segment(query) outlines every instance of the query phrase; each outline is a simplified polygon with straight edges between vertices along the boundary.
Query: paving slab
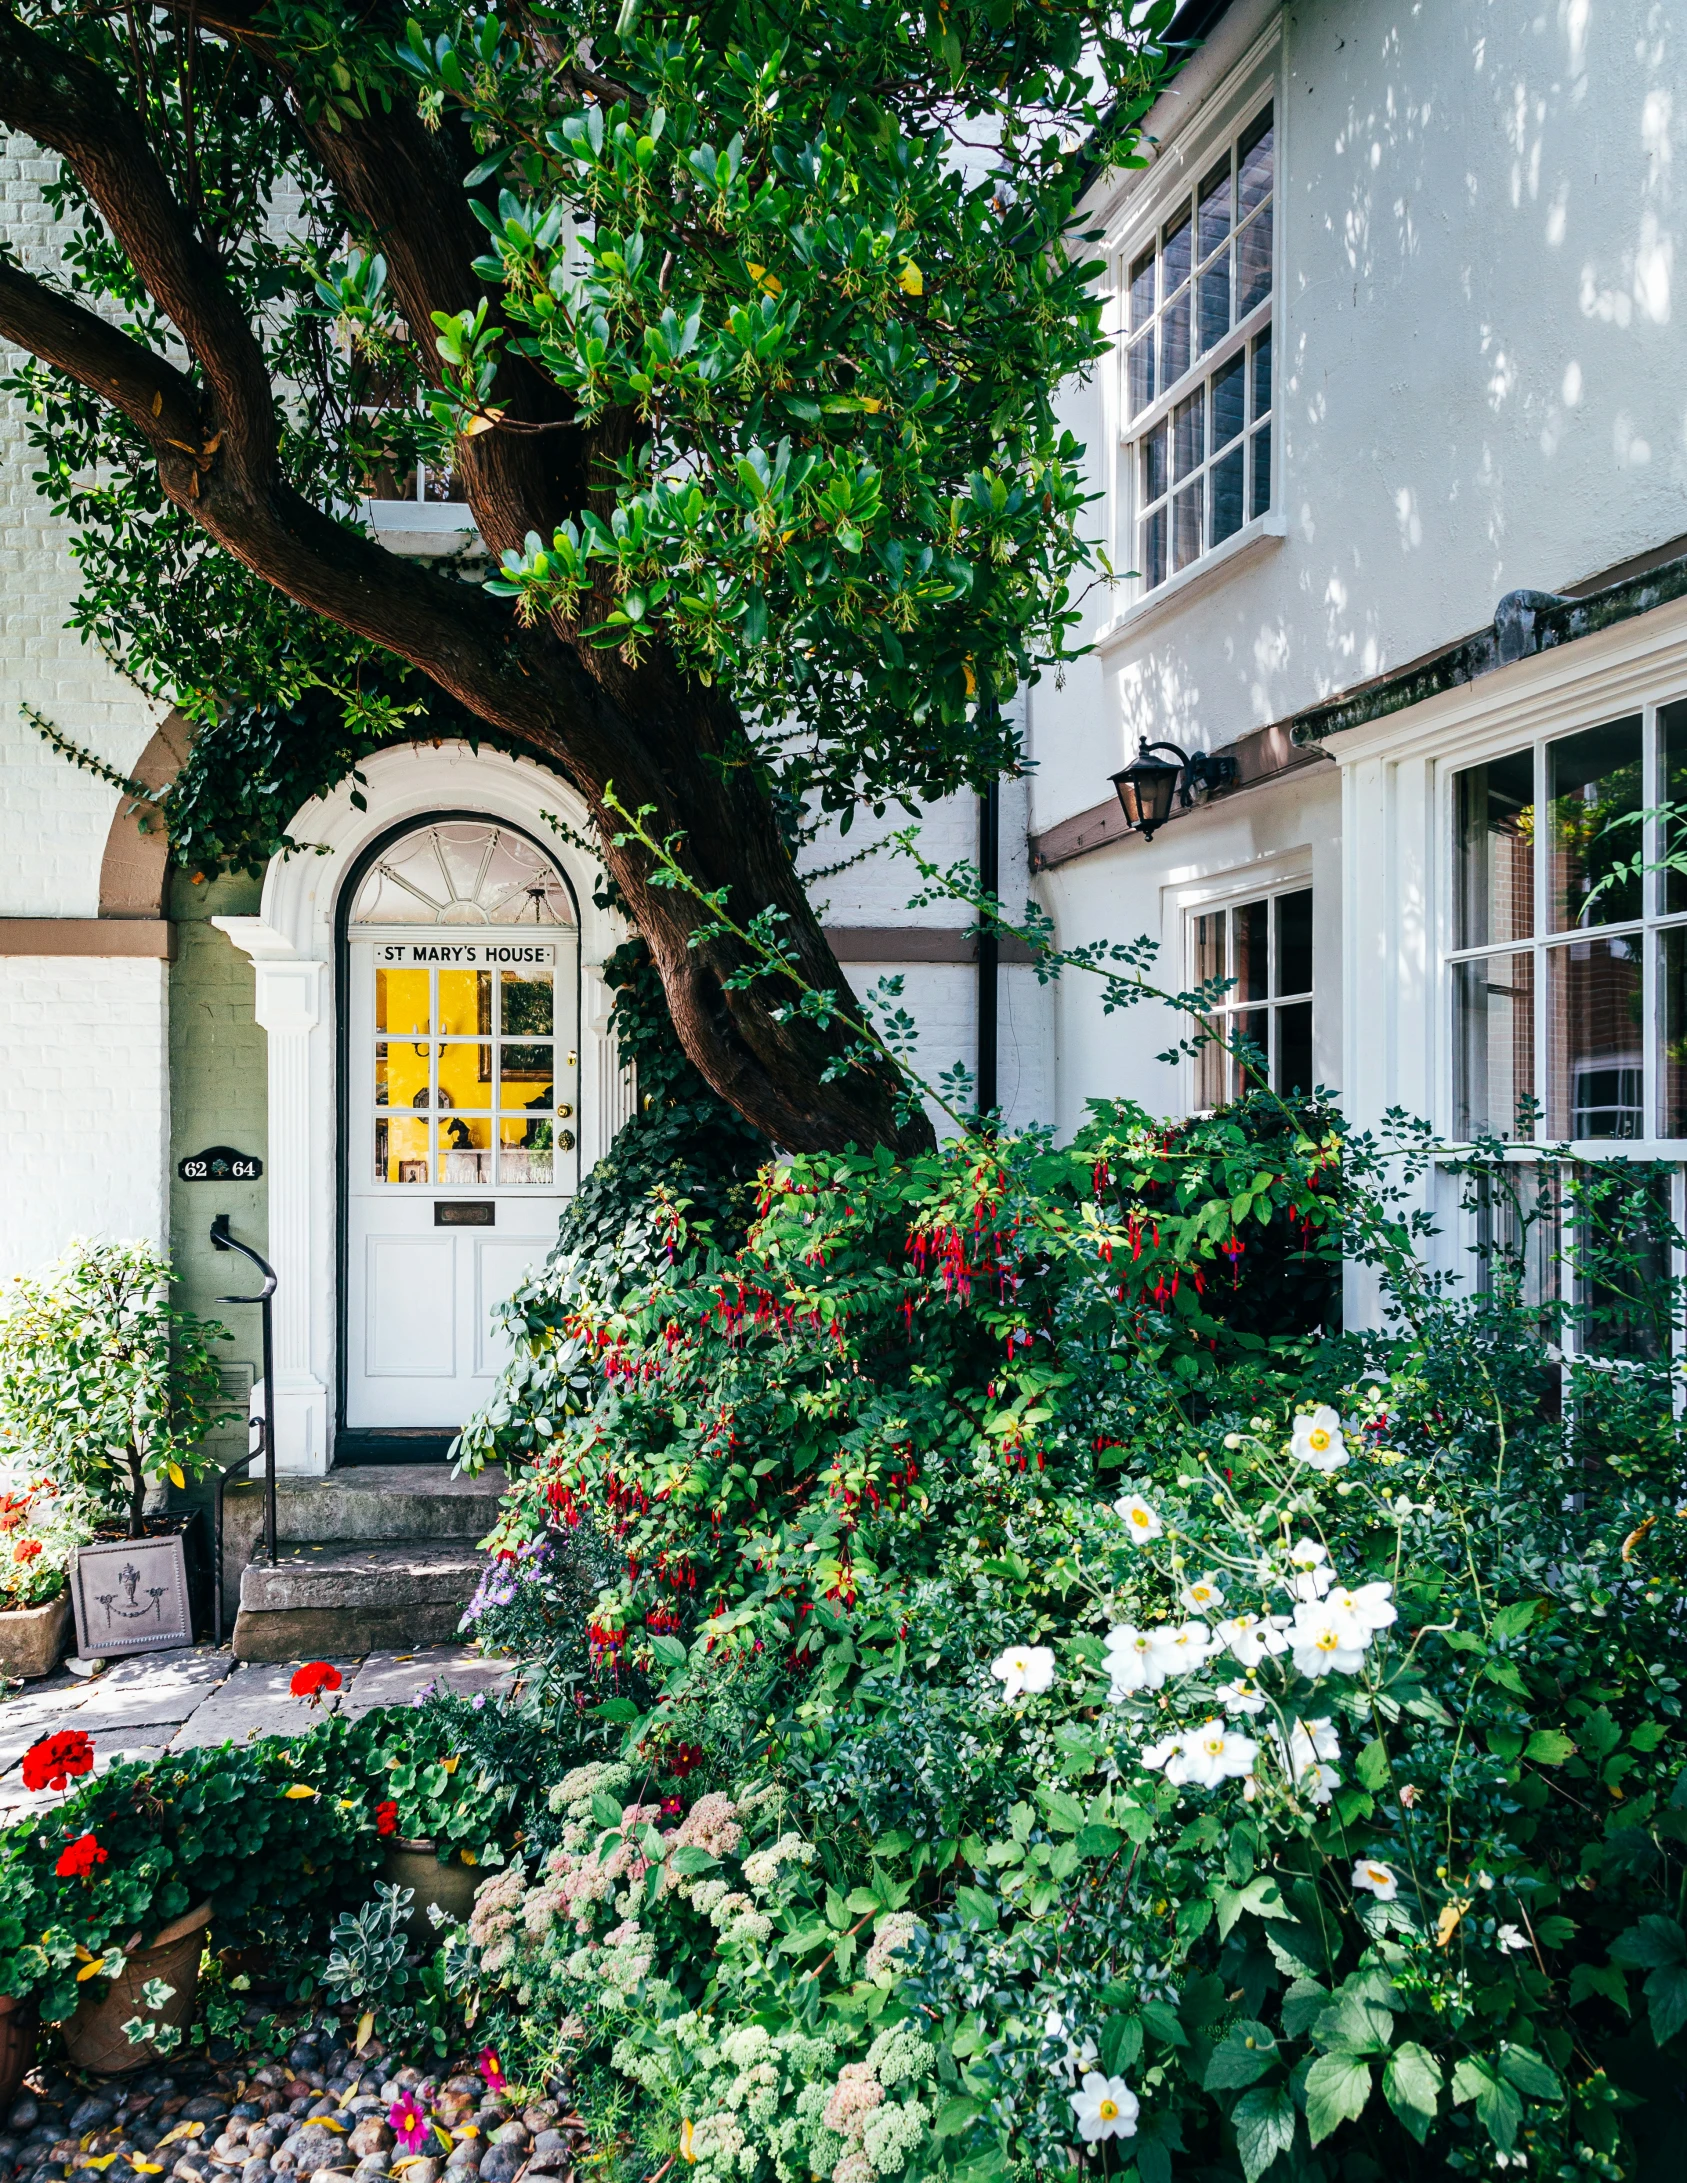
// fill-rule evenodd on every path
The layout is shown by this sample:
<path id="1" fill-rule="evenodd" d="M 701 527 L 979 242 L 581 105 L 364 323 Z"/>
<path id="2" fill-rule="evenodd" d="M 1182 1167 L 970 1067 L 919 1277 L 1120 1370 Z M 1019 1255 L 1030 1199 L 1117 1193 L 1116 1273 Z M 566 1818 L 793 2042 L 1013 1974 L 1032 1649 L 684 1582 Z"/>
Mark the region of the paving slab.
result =
<path id="1" fill-rule="evenodd" d="M 171 1750 L 183 1750 L 226 1742 L 242 1743 L 254 1735 L 296 1735 L 339 1706 L 344 1687 L 353 1680 L 359 1661 L 341 1658 L 330 1662 L 342 1673 L 342 1690 L 324 1695 L 313 1708 L 310 1701 L 292 1696 L 289 1685 L 296 1664 L 237 1666 L 187 1718 L 168 1743 Z"/>
<path id="2" fill-rule="evenodd" d="M 227 1649 L 199 1646 L 128 1658 L 116 1664 L 92 1684 L 89 1694 L 77 1712 L 75 1724 L 94 1735 L 152 1725 L 173 1726 L 185 1721 L 221 1684 L 235 1665 Z"/>
<path id="3" fill-rule="evenodd" d="M 63 1726 L 71 1726 L 94 1687 L 90 1681 L 65 1675 L 33 1685 L 28 1689 L 0 1699 L 0 1770 L 13 1766 L 33 1743 Z"/>
<path id="4" fill-rule="evenodd" d="M 368 1655 L 344 1696 L 343 1710 L 355 1718 L 378 1706 L 411 1705 L 422 1691 L 431 1686 L 467 1697 L 484 1694 L 489 1698 L 502 1697 L 514 1684 L 516 1669 L 512 1662 L 484 1657 L 461 1646 L 432 1646 L 409 1652 L 378 1652 Z"/>

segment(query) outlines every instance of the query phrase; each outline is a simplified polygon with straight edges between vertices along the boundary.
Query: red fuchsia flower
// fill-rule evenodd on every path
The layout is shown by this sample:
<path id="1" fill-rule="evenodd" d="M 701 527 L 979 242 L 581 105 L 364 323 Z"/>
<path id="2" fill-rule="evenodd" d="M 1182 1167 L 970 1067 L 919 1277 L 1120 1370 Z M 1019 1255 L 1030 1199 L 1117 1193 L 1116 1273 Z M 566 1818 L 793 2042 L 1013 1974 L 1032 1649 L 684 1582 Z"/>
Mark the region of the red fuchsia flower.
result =
<path id="1" fill-rule="evenodd" d="M 86 1775 L 94 1766 L 94 1747 L 92 1739 L 84 1732 L 68 1729 L 38 1741 L 24 1756 L 21 1769 L 24 1786 L 34 1792 L 43 1789 L 63 1791 L 71 1778 Z"/>
<path id="2" fill-rule="evenodd" d="M 55 1872 L 60 1878 L 89 1877 L 96 1866 L 107 1861 L 108 1853 L 104 1847 L 100 1846 L 92 1833 L 85 1833 L 65 1846 L 56 1863 Z"/>
<path id="3" fill-rule="evenodd" d="M 495 2049 L 489 2047 L 482 2050 L 478 2059 L 479 2070 L 490 2090 L 495 2093 L 504 2090 L 506 2080 Z"/>
<path id="4" fill-rule="evenodd" d="M 397 2141 L 409 2153 L 416 2154 L 428 2140 L 430 2133 L 428 2119 L 424 2108 L 414 2095 L 405 2092 L 394 2101 L 389 2109 L 388 2120 Z"/>
<path id="5" fill-rule="evenodd" d="M 343 1679 L 340 1673 L 332 1664 L 324 1660 L 304 1664 L 294 1673 L 289 1686 L 292 1695 L 318 1702 L 323 1694 L 341 1689 Z"/>
<path id="6" fill-rule="evenodd" d="M 380 1801 L 376 1806 L 374 1815 L 378 1834 L 382 1836 L 388 1836 L 396 1833 L 398 1821 L 398 1806 L 395 1800 L 388 1799 Z"/>

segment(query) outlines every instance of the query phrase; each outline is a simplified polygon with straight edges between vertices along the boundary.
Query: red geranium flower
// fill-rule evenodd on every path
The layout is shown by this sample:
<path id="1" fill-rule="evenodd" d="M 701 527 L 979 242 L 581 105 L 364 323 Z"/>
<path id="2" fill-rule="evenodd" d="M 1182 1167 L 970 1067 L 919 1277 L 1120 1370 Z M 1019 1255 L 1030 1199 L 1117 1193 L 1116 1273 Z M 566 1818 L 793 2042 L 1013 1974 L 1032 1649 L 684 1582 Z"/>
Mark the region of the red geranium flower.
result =
<path id="1" fill-rule="evenodd" d="M 43 1551 L 41 1541 L 34 1539 L 24 1539 L 13 1550 L 13 1559 L 15 1564 L 25 1564 L 39 1555 Z"/>
<path id="2" fill-rule="evenodd" d="M 396 1832 L 398 1821 L 398 1806 L 395 1800 L 388 1799 L 378 1803 L 375 1809 L 375 1820 L 378 1834 L 384 1836 L 392 1835 Z"/>
<path id="3" fill-rule="evenodd" d="M 316 1661 L 301 1666 L 292 1676 L 289 1687 L 293 1696 L 315 1700 L 325 1693 L 337 1690 L 342 1686 L 343 1677 L 333 1665 L 325 1661 Z"/>
<path id="4" fill-rule="evenodd" d="M 42 1739 L 25 1753 L 21 1769 L 24 1786 L 34 1792 L 42 1789 L 65 1790 L 70 1778 L 84 1775 L 91 1771 L 94 1763 L 94 1746 L 91 1738 L 83 1731 L 66 1730 Z"/>
<path id="5" fill-rule="evenodd" d="M 96 1866 L 107 1861 L 108 1853 L 97 1841 L 92 1833 L 85 1833 L 65 1846 L 56 1863 L 55 1872 L 60 1878 L 89 1877 Z"/>

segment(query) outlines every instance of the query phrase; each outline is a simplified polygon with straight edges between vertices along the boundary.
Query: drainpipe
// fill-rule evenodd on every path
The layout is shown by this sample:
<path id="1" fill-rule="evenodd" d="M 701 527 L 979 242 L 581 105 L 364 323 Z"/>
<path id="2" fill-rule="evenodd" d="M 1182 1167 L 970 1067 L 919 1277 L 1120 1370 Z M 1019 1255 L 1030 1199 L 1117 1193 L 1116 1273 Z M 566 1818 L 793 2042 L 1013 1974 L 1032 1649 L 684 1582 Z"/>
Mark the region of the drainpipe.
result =
<path id="1" fill-rule="evenodd" d="M 976 1107 L 984 1118 L 994 1114 L 999 1106 L 998 1063 L 999 939 L 995 920 L 981 915 L 977 944 L 978 969 Z M 1000 885 L 1000 838 L 999 783 L 992 781 L 978 799 L 980 892 L 987 897 L 998 898 Z"/>

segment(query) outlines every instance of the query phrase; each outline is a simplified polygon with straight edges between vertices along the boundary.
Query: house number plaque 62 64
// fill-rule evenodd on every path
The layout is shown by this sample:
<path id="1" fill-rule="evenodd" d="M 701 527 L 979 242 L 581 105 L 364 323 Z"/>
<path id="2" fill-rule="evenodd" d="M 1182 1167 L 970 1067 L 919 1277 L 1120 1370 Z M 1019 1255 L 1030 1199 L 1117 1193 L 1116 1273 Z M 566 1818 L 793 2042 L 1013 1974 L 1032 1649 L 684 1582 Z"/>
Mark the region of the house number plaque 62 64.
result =
<path id="1" fill-rule="evenodd" d="M 210 1182 L 225 1183 L 260 1179 L 264 1170 L 261 1158 L 224 1146 L 213 1146 L 199 1153 L 184 1157 L 177 1163 L 177 1175 L 185 1182 Z"/>

